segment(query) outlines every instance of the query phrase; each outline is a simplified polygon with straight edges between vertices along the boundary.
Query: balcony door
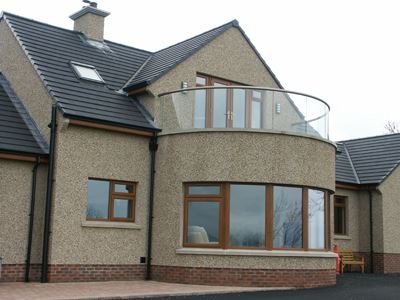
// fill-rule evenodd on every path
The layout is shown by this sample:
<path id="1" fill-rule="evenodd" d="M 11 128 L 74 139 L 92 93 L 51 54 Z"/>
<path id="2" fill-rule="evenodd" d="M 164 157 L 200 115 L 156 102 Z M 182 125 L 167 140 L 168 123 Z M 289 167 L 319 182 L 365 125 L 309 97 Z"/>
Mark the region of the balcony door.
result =
<path id="1" fill-rule="evenodd" d="M 195 102 L 194 123 L 194 128 L 261 128 L 261 109 L 262 105 L 261 98 L 261 92 L 242 89 L 224 89 L 223 87 L 234 85 L 242 85 L 231 82 L 206 76 L 199 75 L 196 79 L 196 83 L 197 87 L 207 86 L 222 87 L 220 88 L 205 90 L 197 90 Z"/>

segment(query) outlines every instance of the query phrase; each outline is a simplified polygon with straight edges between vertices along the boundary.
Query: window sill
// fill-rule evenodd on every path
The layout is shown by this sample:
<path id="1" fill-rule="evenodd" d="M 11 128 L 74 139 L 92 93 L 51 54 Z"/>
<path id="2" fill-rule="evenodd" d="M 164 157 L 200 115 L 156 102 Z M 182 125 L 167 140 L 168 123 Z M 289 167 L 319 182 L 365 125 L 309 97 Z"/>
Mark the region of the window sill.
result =
<path id="1" fill-rule="evenodd" d="M 122 222 L 118 222 L 98 221 L 88 221 L 86 220 L 81 223 L 82 227 L 104 228 L 108 228 L 125 229 L 135 229 L 137 230 L 142 229 L 142 226 L 135 223 Z"/>
<path id="2" fill-rule="evenodd" d="M 176 250 L 176 254 L 201 255 L 210 255 L 233 256 L 256 256 L 279 257 L 309 257 L 332 258 L 336 258 L 337 254 L 327 251 L 298 251 L 276 250 L 269 251 L 267 250 L 253 250 L 231 249 L 216 249 L 194 248 L 181 248 Z"/>
<path id="3" fill-rule="evenodd" d="M 346 235 L 334 235 L 334 239 L 339 240 L 351 240 L 352 238 L 350 236 Z"/>

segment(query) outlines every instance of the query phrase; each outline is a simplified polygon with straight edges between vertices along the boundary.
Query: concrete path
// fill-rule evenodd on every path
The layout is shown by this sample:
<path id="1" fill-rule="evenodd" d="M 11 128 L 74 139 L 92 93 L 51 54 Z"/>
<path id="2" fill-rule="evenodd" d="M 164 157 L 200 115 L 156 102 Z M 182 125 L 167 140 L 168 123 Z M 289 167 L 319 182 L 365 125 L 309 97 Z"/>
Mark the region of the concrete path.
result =
<path id="1" fill-rule="evenodd" d="M 108 299 L 128 299 L 157 297 L 186 296 L 214 294 L 215 295 L 229 293 L 233 293 L 278 290 L 275 288 L 251 288 L 231 287 L 209 286 L 191 285 L 164 283 L 152 281 L 115 281 L 111 282 L 66 283 L 49 283 L 45 284 L 37 283 L 0 283 L 0 300 L 67 300 Z"/>

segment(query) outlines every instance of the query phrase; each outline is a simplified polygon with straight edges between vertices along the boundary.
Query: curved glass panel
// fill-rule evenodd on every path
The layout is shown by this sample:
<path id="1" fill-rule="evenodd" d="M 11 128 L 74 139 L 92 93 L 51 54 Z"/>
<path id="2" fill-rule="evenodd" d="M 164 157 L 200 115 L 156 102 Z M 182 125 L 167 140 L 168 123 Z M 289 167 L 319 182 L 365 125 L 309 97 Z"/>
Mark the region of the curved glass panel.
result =
<path id="1" fill-rule="evenodd" d="M 162 128 L 164 134 L 199 128 L 221 129 L 226 128 L 268 130 L 302 134 L 315 137 L 329 139 L 328 124 L 329 106 L 321 100 L 315 97 L 299 93 L 269 88 L 254 88 L 246 86 L 234 87 L 215 83 L 213 87 L 202 87 L 177 91 L 160 95 L 161 106 L 158 126 Z"/>

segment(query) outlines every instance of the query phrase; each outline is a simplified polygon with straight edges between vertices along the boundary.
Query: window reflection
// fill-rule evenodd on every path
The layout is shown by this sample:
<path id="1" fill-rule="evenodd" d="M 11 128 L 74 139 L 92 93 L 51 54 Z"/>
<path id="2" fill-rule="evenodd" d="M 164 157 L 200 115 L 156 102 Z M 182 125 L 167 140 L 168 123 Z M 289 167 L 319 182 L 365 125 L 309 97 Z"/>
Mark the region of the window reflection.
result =
<path id="1" fill-rule="evenodd" d="M 195 102 L 194 123 L 194 127 L 197 128 L 205 128 L 206 126 L 206 90 L 196 90 L 195 95 Z"/>
<path id="2" fill-rule="evenodd" d="M 274 212 L 273 233 L 274 231 L 273 246 L 275 248 L 302 248 L 302 188 L 275 186 L 273 192 L 274 196 L 273 200 Z"/>
<path id="3" fill-rule="evenodd" d="M 261 247 L 265 245 L 265 186 L 251 185 L 230 185 L 230 208 L 229 227 L 230 233 L 229 237 L 231 246 L 242 246 Z"/>
<path id="4" fill-rule="evenodd" d="M 132 209 L 131 205 L 132 205 L 131 201 L 127 199 L 114 199 L 114 201 L 113 214 L 114 218 L 131 218 L 132 216 Z"/>
<path id="5" fill-rule="evenodd" d="M 226 128 L 227 110 L 227 90 L 225 89 L 217 89 L 213 90 L 213 127 L 216 128 Z M 218 87 L 222 87 L 226 85 L 215 83 L 214 82 L 214 86 Z"/>
<path id="6" fill-rule="evenodd" d="M 88 182 L 88 197 L 87 216 L 88 218 L 97 219 L 108 219 L 108 213 L 109 193 L 110 185 L 108 181 L 95 180 L 91 179 Z"/>
<path id="7" fill-rule="evenodd" d="M 208 244 L 212 243 L 217 244 L 219 243 L 219 224 L 220 206 L 218 202 L 214 202 L 190 201 L 188 204 L 188 223 L 187 242 L 191 244 Z"/>
<path id="8" fill-rule="evenodd" d="M 235 128 L 245 128 L 245 124 L 246 100 L 246 95 L 245 90 L 239 89 L 234 89 L 233 92 L 233 117 L 232 115 L 233 125 L 231 125 Z"/>
<path id="9" fill-rule="evenodd" d="M 325 232 L 325 196 L 324 192 L 317 190 L 309 189 L 308 194 L 308 234 L 309 248 L 314 249 L 323 249 L 325 246 L 325 238 L 324 240 Z"/>

